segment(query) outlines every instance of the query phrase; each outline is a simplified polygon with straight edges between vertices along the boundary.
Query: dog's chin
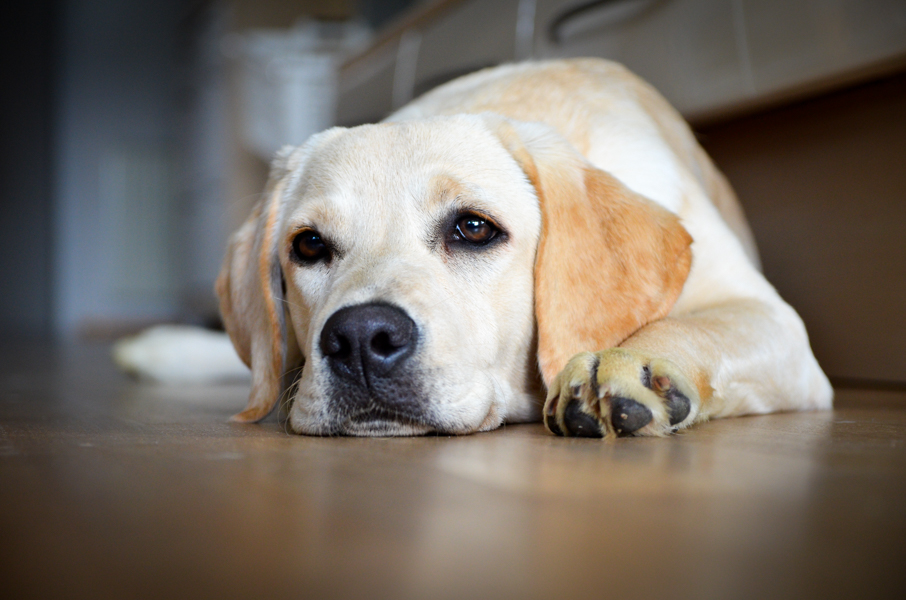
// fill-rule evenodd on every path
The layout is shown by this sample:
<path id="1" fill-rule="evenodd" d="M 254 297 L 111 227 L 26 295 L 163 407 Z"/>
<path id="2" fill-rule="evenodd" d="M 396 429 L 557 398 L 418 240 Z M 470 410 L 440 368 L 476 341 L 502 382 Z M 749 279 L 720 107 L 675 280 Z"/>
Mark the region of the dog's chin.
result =
<path id="1" fill-rule="evenodd" d="M 342 416 L 325 411 L 316 416 L 302 413 L 290 414 L 288 422 L 294 433 L 302 435 L 319 436 L 395 437 L 404 436 L 420 436 L 439 432 L 438 427 L 425 419 L 395 414 L 389 414 L 385 411 L 371 411 Z"/>
<path id="2" fill-rule="evenodd" d="M 344 424 L 341 428 L 340 435 L 344 435 L 364 437 L 394 437 L 417 436 L 425 435 L 436 432 L 434 428 L 428 425 L 413 423 L 402 423 L 393 421 L 379 420 L 371 420 Z"/>
<path id="3" fill-rule="evenodd" d="M 324 423 L 290 423 L 294 433 L 302 435 L 319 436 L 389 437 L 406 437 L 427 435 L 438 432 L 435 427 L 425 424 L 378 419 L 350 421 L 325 427 Z"/>
<path id="4" fill-rule="evenodd" d="M 310 397 L 300 394 L 294 400 L 287 414 L 288 424 L 295 434 L 317 436 L 396 437 L 432 435 L 466 435 L 496 428 L 503 422 L 505 417 L 497 403 L 483 397 L 476 396 L 473 392 L 450 410 L 444 411 L 432 406 L 430 399 L 421 395 L 412 397 L 402 396 L 395 398 L 394 404 L 378 401 L 351 403 L 346 395 L 336 394 L 329 398 Z"/>

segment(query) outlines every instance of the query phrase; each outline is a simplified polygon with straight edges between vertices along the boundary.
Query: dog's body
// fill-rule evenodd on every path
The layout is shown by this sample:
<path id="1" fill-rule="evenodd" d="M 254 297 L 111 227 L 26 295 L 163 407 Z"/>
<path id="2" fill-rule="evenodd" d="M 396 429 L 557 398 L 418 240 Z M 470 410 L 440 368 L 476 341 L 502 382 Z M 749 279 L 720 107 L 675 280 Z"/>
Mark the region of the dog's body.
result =
<path id="1" fill-rule="evenodd" d="M 468 76 L 432 91 L 379 124 L 325 132 L 277 156 L 265 197 L 234 237 L 217 287 L 226 327 L 241 358 L 253 369 L 250 406 L 236 417 L 239 421 L 259 421 L 283 398 L 291 427 L 298 433 L 384 435 L 491 430 L 504 422 L 544 420 L 552 432 L 569 435 L 661 435 L 712 417 L 829 407 L 833 392 L 813 356 L 802 321 L 760 274 L 754 243 L 733 192 L 699 146 L 682 118 L 653 90 L 613 62 L 588 59 L 497 67 Z"/>

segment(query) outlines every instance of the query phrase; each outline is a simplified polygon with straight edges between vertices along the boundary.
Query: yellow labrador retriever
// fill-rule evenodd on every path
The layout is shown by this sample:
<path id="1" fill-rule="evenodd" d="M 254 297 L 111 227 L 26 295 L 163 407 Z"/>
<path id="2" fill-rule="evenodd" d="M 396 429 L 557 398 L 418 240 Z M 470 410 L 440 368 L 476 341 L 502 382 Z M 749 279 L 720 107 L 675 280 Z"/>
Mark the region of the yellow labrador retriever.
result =
<path id="1" fill-rule="evenodd" d="M 226 328 L 240 357 L 252 370 L 251 397 L 238 422 L 258 422 L 280 402 L 293 430 L 301 434 L 408 435 L 436 432 L 459 434 L 493 429 L 505 422 L 543 421 L 554 434 L 578 436 L 664 435 L 714 417 L 831 407 L 832 389 L 812 354 L 803 322 L 760 273 L 755 245 L 731 188 L 706 155 L 681 117 L 651 88 L 616 63 L 585 59 L 503 66 L 471 74 L 432 91 L 379 124 L 326 130 L 299 147 L 284 148 L 275 159 L 265 196 L 232 239 L 217 287 Z"/>

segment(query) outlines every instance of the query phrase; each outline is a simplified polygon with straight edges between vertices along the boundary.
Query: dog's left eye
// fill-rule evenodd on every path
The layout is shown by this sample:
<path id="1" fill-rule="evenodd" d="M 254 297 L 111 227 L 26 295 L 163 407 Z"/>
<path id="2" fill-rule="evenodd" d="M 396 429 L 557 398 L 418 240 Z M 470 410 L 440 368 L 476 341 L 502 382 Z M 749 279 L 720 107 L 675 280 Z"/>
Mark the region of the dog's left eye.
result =
<path id="1" fill-rule="evenodd" d="M 292 243 L 293 256 L 299 261 L 308 265 L 329 257 L 329 250 L 326 244 L 317 231 L 308 229 L 301 232 L 295 236 Z"/>
<path id="2" fill-rule="evenodd" d="M 486 244 L 496 237 L 499 231 L 494 225 L 487 220 L 477 215 L 465 215 L 457 220 L 453 234 L 454 239 L 462 240 L 475 245 L 482 245 Z"/>

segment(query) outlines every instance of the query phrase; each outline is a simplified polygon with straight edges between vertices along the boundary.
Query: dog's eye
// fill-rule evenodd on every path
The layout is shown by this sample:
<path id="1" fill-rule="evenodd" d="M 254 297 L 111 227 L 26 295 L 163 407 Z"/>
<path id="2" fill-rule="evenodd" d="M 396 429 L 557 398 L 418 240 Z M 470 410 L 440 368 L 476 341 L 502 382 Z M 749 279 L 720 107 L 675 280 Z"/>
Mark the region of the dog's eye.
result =
<path id="1" fill-rule="evenodd" d="M 455 227 L 454 238 L 458 238 L 475 245 L 483 245 L 491 241 L 497 234 L 499 230 L 492 224 L 485 219 L 476 215 L 467 215 L 460 218 L 456 223 Z"/>
<path id="2" fill-rule="evenodd" d="M 329 258 L 329 249 L 317 231 L 309 229 L 301 232 L 295 236 L 292 243 L 293 253 L 294 257 L 302 263 L 311 264 L 323 259 Z"/>

